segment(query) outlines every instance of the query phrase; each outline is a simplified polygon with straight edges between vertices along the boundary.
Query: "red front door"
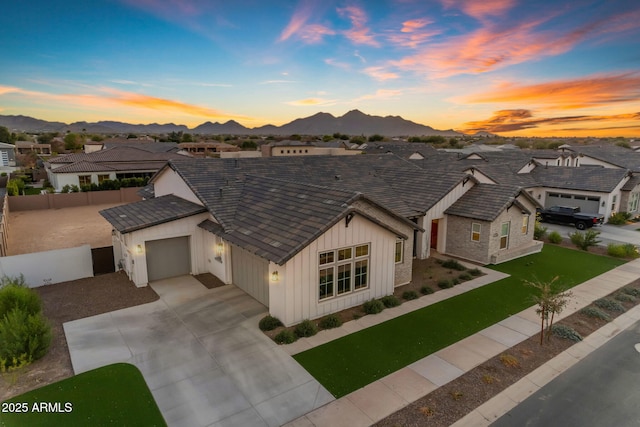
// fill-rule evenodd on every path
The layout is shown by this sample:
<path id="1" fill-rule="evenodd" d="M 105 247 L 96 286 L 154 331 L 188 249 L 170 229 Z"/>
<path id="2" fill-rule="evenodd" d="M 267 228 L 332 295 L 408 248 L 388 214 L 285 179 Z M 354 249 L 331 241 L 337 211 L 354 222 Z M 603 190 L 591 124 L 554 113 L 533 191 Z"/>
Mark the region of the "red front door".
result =
<path id="1" fill-rule="evenodd" d="M 438 233 L 438 220 L 436 219 L 437 220 L 432 220 L 431 228 L 430 247 L 430 248 L 435 249 L 437 249 Z"/>

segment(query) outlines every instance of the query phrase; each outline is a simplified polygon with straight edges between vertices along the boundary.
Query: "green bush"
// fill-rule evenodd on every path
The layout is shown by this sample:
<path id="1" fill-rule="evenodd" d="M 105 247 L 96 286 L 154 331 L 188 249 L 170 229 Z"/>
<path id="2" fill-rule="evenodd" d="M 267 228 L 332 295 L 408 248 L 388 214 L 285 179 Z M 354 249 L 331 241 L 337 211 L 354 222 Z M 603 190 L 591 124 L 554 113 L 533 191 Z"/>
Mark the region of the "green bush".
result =
<path id="1" fill-rule="evenodd" d="M 614 296 L 615 300 L 623 302 L 629 302 L 633 303 L 637 300 L 636 299 L 634 296 L 621 292 L 619 292 Z"/>
<path id="2" fill-rule="evenodd" d="M 568 326 L 561 324 L 556 324 L 552 326 L 552 334 L 561 338 L 568 339 L 572 341 L 577 342 L 582 341 L 582 336 L 576 331 L 572 328 Z"/>
<path id="3" fill-rule="evenodd" d="M 288 329 L 285 329 L 280 332 L 274 337 L 274 341 L 279 344 L 290 344 L 296 341 L 297 337 L 294 333 L 294 332 Z"/>
<path id="4" fill-rule="evenodd" d="M 267 315 L 260 320 L 259 325 L 260 330 L 265 331 L 270 331 L 275 329 L 280 326 L 283 326 L 282 322 L 277 318 L 270 315 Z"/>
<path id="5" fill-rule="evenodd" d="M 472 279 L 472 276 L 468 273 L 463 273 L 459 275 L 458 278 L 461 281 L 467 281 Z"/>
<path id="6" fill-rule="evenodd" d="M 45 355 L 49 347 L 52 338 L 50 326 L 44 317 L 40 312 L 33 314 L 22 308 L 15 307 L 0 319 L 0 344 L 0 359 L 4 360 L 7 366 L 12 366 L 14 360 L 22 358 L 30 362 L 39 359 Z"/>
<path id="7" fill-rule="evenodd" d="M 402 298 L 406 300 L 413 300 L 418 298 L 418 294 L 414 291 L 406 291 L 402 293 Z"/>
<path id="8" fill-rule="evenodd" d="M 449 280 L 445 279 L 438 281 L 437 286 L 440 287 L 442 289 L 452 288 L 454 285 Z"/>
<path id="9" fill-rule="evenodd" d="M 601 233 L 592 229 L 589 230 L 582 232 L 577 231 L 569 234 L 572 243 L 582 250 L 588 251 L 589 247 L 597 245 L 601 241 L 597 238 L 599 235 Z"/>
<path id="10" fill-rule="evenodd" d="M 319 322 L 319 326 L 323 329 L 330 329 L 338 327 L 342 325 L 342 322 L 339 317 L 335 314 L 332 314 L 324 318 Z"/>
<path id="11" fill-rule="evenodd" d="M 466 267 L 461 264 L 456 260 L 451 259 L 447 259 L 449 260 L 443 261 L 441 265 L 446 268 L 448 268 L 459 271 L 465 271 Z"/>
<path id="12" fill-rule="evenodd" d="M 632 215 L 630 213 L 626 212 L 618 212 L 611 214 L 611 215 L 608 220 L 608 223 L 614 225 L 624 225 L 630 219 Z"/>
<path id="13" fill-rule="evenodd" d="M 625 308 L 618 302 L 617 301 L 606 298 L 601 298 L 601 299 L 594 301 L 594 305 L 605 310 L 617 312 L 624 312 Z"/>
<path id="14" fill-rule="evenodd" d="M 553 232 L 549 233 L 548 238 L 549 242 L 553 244 L 558 244 L 562 242 L 562 237 L 559 232 L 555 231 L 551 231 Z"/>
<path id="15" fill-rule="evenodd" d="M 0 290 L 0 319 L 12 310 L 16 308 L 24 311 L 28 314 L 36 314 L 42 312 L 42 304 L 38 294 L 30 288 L 17 284 L 9 284 L 1 287 Z"/>
<path id="16" fill-rule="evenodd" d="M 309 319 L 305 319 L 293 329 L 296 336 L 301 337 L 309 337 L 317 334 L 318 330 L 317 325 L 310 320 Z"/>
<path id="17" fill-rule="evenodd" d="M 545 236 L 547 232 L 548 228 L 543 226 L 537 221 L 536 220 L 534 227 L 534 239 L 538 240 L 542 240 Z"/>
<path id="18" fill-rule="evenodd" d="M 455 285 L 453 286 L 460 284 L 460 282 L 458 278 L 452 278 L 451 281 L 452 285 Z"/>
<path id="19" fill-rule="evenodd" d="M 387 308 L 395 307 L 400 305 L 401 303 L 399 299 L 393 295 L 389 295 L 381 298 L 380 300 L 384 305 Z M 404 298 L 404 293 L 403 296 Z"/>
<path id="20" fill-rule="evenodd" d="M 606 313 L 599 309 L 594 307 L 584 307 L 584 308 L 580 310 L 580 313 L 592 318 L 596 318 L 601 319 L 606 321 L 610 321 L 611 317 Z"/>
<path id="21" fill-rule="evenodd" d="M 624 287 L 626 288 L 622 288 L 621 291 L 622 292 L 626 294 L 631 295 L 635 297 L 640 297 L 640 289 L 636 288 L 628 287 Z"/>
<path id="22" fill-rule="evenodd" d="M 424 295 L 433 294 L 434 292 L 434 290 L 428 286 L 425 285 L 420 288 L 420 292 Z"/>
<path id="23" fill-rule="evenodd" d="M 372 300 L 366 301 L 363 305 L 363 309 L 366 314 L 375 314 L 379 313 L 385 309 L 384 305 L 381 301 L 373 299 Z"/>
<path id="24" fill-rule="evenodd" d="M 468 272 L 471 276 L 476 277 L 477 277 L 483 274 L 481 270 L 477 268 L 472 268 L 474 269 L 469 269 Z"/>
<path id="25" fill-rule="evenodd" d="M 607 251 L 608 255 L 615 257 L 624 258 L 637 258 L 639 255 L 636 246 L 632 244 L 621 244 L 609 243 L 607 247 Z"/>

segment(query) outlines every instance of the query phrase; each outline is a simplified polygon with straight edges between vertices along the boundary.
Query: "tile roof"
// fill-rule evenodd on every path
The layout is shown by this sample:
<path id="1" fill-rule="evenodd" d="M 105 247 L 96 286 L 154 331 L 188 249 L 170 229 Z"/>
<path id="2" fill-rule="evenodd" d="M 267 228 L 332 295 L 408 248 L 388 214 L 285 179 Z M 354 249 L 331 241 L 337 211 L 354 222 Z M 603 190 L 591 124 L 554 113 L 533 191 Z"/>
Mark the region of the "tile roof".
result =
<path id="1" fill-rule="evenodd" d="M 640 172 L 640 153 L 633 150 L 615 145 L 598 146 L 592 145 L 586 146 L 571 146 L 564 149 L 577 154 L 581 154 L 592 157 L 596 159 L 604 161 L 623 168 L 629 169 L 636 172 Z"/>
<path id="2" fill-rule="evenodd" d="M 538 167 L 533 170 L 531 174 L 538 184 L 545 187 L 600 192 L 610 192 L 623 180 L 628 173 L 627 169 L 614 169 L 598 167 L 569 167 L 556 166 L 552 167 Z"/>
<path id="3" fill-rule="evenodd" d="M 57 157 L 50 160 L 50 163 L 59 164 L 57 163 L 67 164 L 79 162 L 91 162 L 95 163 L 108 162 L 136 162 L 159 161 L 166 161 L 173 159 L 185 157 L 179 154 L 168 152 L 151 152 L 140 148 L 127 146 L 114 146 L 114 147 L 89 153 L 76 153 Z"/>
<path id="4" fill-rule="evenodd" d="M 208 211 L 205 207 L 183 199 L 174 195 L 166 195 L 160 197 L 119 206 L 100 211 L 99 213 L 117 230 L 122 233 L 127 233 L 187 217 Z"/>
<path id="5" fill-rule="evenodd" d="M 533 213 L 523 205 L 517 201 L 517 197 L 521 195 L 530 198 L 524 190 L 517 186 L 486 184 L 477 184 L 459 199 L 445 211 L 446 214 L 488 221 L 493 221 L 506 209 L 514 204 L 529 214 Z M 538 203 L 533 202 L 535 206 Z"/>
<path id="6" fill-rule="evenodd" d="M 627 191 L 632 191 L 636 186 L 640 185 L 640 175 L 634 175 L 623 185 L 622 190 Z"/>

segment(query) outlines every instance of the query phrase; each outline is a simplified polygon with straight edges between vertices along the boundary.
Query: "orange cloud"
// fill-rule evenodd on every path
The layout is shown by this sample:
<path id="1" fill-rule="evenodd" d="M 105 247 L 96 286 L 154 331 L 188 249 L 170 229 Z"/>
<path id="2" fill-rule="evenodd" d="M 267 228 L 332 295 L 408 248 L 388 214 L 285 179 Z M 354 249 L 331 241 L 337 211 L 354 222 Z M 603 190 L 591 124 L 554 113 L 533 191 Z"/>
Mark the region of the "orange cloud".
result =
<path id="1" fill-rule="evenodd" d="M 488 22 L 480 28 L 467 34 L 449 38 L 444 42 L 432 44 L 418 53 L 389 63 L 401 69 L 430 74 L 435 77 L 445 77 L 462 74 L 476 74 L 491 71 L 502 67 L 521 63 L 547 56 L 554 56 L 569 51 L 577 44 L 591 38 L 602 35 L 619 34 L 633 27 L 640 19 L 640 10 L 606 17 L 585 24 L 575 29 L 547 30 L 540 30 L 541 26 L 549 21 L 550 16 L 519 22 L 510 26 L 499 23 Z M 479 11 L 473 12 L 481 15 Z"/>
<path id="2" fill-rule="evenodd" d="M 396 73 L 385 71 L 383 67 L 369 67 L 365 69 L 364 68 L 363 72 L 368 75 L 377 80 L 382 81 L 399 78 L 399 75 Z"/>
<path id="3" fill-rule="evenodd" d="M 403 91 L 399 90 L 383 89 L 378 89 L 374 94 L 370 94 L 362 96 L 351 102 L 356 103 L 367 100 L 378 99 L 387 99 L 397 97 L 402 95 Z"/>
<path id="4" fill-rule="evenodd" d="M 485 0 L 481 1 L 473 0 L 442 0 L 443 6 L 448 9 L 456 9 L 460 10 L 466 14 L 480 20 L 490 16 L 501 16 L 515 5 L 515 0 Z"/>
<path id="5" fill-rule="evenodd" d="M 570 123 L 580 122 L 584 123 L 615 122 L 637 122 L 639 123 L 621 127 L 632 128 L 640 127 L 640 112 L 634 113 L 611 115 L 589 115 L 535 118 L 531 110 L 521 109 L 495 111 L 493 116 L 485 120 L 465 123 L 464 128 L 464 132 L 475 132 L 484 131 L 494 133 L 504 133 L 513 132 Z M 591 129 L 598 129 L 594 127 L 585 127 L 580 129 L 588 130 Z M 607 126 L 612 130 L 616 126 Z M 599 129 L 606 129 L 601 126 Z"/>
<path id="6" fill-rule="evenodd" d="M 411 48 L 415 48 L 432 38 L 432 37 L 441 34 L 440 30 L 432 28 L 425 28 L 434 22 L 427 19 L 416 19 L 403 22 L 399 33 L 397 32 L 391 32 L 386 35 L 388 41 L 399 46 Z"/>
<path id="7" fill-rule="evenodd" d="M 302 30 L 311 16 L 313 11 L 313 3 L 310 1 L 301 1 L 296 9 L 287 26 L 283 30 L 280 35 L 278 41 L 284 41 L 288 39 L 295 34 Z"/>
<path id="8" fill-rule="evenodd" d="M 477 103 L 531 103 L 541 105 L 549 105 L 557 108 L 566 109 L 584 108 L 599 105 L 604 105 L 625 102 L 637 102 L 640 98 L 640 72 L 629 72 L 620 74 L 598 75 L 586 78 L 562 80 L 532 85 L 520 85 L 512 83 L 502 84 L 490 91 L 464 98 L 464 102 Z"/>
<path id="9" fill-rule="evenodd" d="M 331 105 L 335 104 L 336 100 L 329 100 L 321 98 L 308 98 L 304 99 L 287 102 L 288 105 L 297 106 L 308 106 L 327 105 Z"/>
<path id="10" fill-rule="evenodd" d="M 299 34 L 300 38 L 306 42 L 311 44 L 315 44 L 321 42 L 325 36 L 331 35 L 335 35 L 337 33 L 335 31 L 325 26 L 318 24 L 312 24 L 305 27 L 299 30 Z"/>
<path id="11" fill-rule="evenodd" d="M 413 19 L 415 20 L 410 20 L 403 22 L 403 25 L 401 29 L 401 32 L 406 33 L 410 33 L 415 31 L 418 29 L 422 28 L 431 23 L 432 22 L 425 19 Z"/>
<path id="12" fill-rule="evenodd" d="M 371 33 L 370 35 L 370 30 L 366 25 L 367 19 L 366 13 L 360 8 L 353 6 L 346 7 L 337 9 L 338 13 L 343 17 L 345 17 L 351 21 L 352 28 L 344 32 L 344 35 L 356 44 L 363 44 L 378 47 L 379 44 Z"/>

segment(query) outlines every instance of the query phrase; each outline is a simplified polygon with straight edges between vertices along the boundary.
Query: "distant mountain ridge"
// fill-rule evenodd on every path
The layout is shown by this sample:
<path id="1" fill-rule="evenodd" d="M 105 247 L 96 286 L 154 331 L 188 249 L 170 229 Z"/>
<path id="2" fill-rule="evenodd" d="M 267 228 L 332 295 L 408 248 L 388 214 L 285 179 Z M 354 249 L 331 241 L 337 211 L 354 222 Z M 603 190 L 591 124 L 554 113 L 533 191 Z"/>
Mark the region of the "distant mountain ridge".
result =
<path id="1" fill-rule="evenodd" d="M 101 121 L 93 123 L 81 121 L 69 124 L 58 122 L 50 122 L 26 116 L 0 115 L 0 126 L 6 126 L 10 131 L 29 132 L 79 132 L 113 134 L 111 133 L 163 134 L 173 132 L 189 132 L 195 134 L 205 134 L 216 135 L 220 134 L 241 135 L 324 135 L 338 132 L 350 135 L 368 135 L 379 134 L 385 136 L 420 136 L 425 135 L 458 136 L 462 134 L 452 130 L 437 130 L 431 127 L 406 120 L 399 116 L 379 116 L 369 115 L 357 110 L 352 110 L 342 116 L 336 117 L 328 113 L 320 112 L 309 117 L 296 119 L 291 122 L 281 126 L 267 125 L 255 128 L 248 128 L 233 120 L 223 123 L 215 122 L 206 122 L 190 130 L 186 125 L 179 125 L 171 123 L 165 124 L 132 124 L 114 121 Z"/>

